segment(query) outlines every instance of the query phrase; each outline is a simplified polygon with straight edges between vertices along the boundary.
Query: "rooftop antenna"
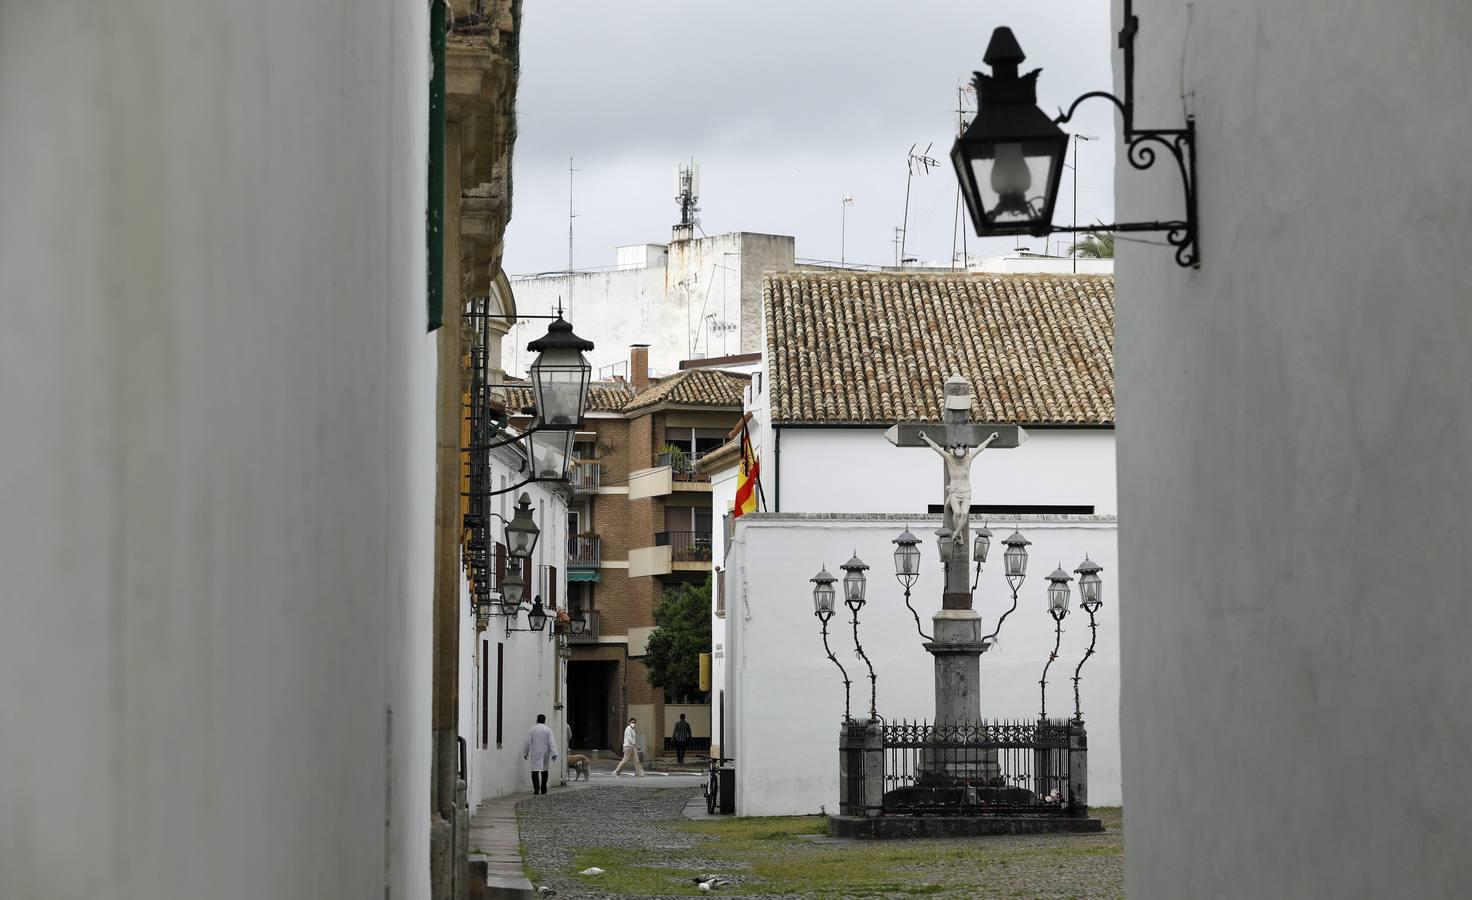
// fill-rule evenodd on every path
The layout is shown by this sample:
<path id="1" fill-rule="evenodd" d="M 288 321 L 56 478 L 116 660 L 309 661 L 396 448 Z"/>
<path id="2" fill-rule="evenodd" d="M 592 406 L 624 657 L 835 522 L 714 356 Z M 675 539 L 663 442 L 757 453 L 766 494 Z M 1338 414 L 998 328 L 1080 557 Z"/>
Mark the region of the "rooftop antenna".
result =
<path id="1" fill-rule="evenodd" d="M 931 168 L 937 166 L 938 162 L 929 156 L 932 144 L 928 143 L 925 149 L 917 154 L 916 149 L 917 143 L 912 145 L 907 157 L 907 183 L 903 223 L 899 232 L 899 265 L 903 265 L 906 260 L 905 253 L 905 241 L 907 236 L 909 203 L 911 182 L 918 169 L 921 175 L 927 175 Z"/>
<path id="2" fill-rule="evenodd" d="M 841 202 L 842 206 L 841 221 L 841 242 L 840 263 L 841 267 L 846 267 L 846 216 L 847 208 L 855 202 L 855 198 L 848 194 L 844 194 Z"/>
<path id="3" fill-rule="evenodd" d="M 692 160 L 688 166 L 682 164 L 676 166 L 676 201 L 680 211 L 680 219 L 679 226 L 688 236 L 693 237 L 694 228 L 699 224 L 698 213 L 700 212 L 698 204 L 700 190 L 699 175 L 699 167 Z"/>
<path id="4" fill-rule="evenodd" d="M 963 214 L 960 181 L 958 178 L 953 224 L 952 268 L 956 268 L 956 243 L 959 234 L 961 249 L 961 268 L 969 269 L 969 258 L 966 242 L 966 228 L 962 226 Z M 967 93 L 974 93 L 974 87 L 968 83 L 962 83 L 957 85 L 957 137 L 961 135 L 968 124 L 965 115 L 967 111 L 965 100 Z"/>
<path id="5" fill-rule="evenodd" d="M 573 169 L 573 157 L 569 155 L 569 202 L 568 259 L 567 312 L 571 314 L 573 299 L 574 281 L 573 277 L 574 261 L 574 202 L 573 183 L 574 173 L 580 170 Z"/>

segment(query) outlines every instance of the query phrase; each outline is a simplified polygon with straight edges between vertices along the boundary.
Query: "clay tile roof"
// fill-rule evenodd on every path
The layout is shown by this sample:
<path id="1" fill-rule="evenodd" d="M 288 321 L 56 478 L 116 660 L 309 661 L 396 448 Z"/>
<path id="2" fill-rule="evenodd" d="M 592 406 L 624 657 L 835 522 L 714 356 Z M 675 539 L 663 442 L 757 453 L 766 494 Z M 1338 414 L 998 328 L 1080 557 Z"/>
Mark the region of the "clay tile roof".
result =
<path id="1" fill-rule="evenodd" d="M 703 454 L 697 464 L 698 469 L 702 472 L 709 473 L 723 469 L 730 465 L 735 465 L 739 459 L 739 451 L 740 443 L 739 439 L 732 439 L 723 444 L 718 448 Z"/>
<path id="2" fill-rule="evenodd" d="M 888 423 L 903 420 L 938 421 L 943 381 L 956 372 L 970 380 L 976 392 L 972 418 L 984 422 L 1113 424 L 1115 412 L 1113 371 L 1114 283 L 1112 276 L 965 274 L 914 274 L 835 271 L 765 274 L 763 292 L 772 416 L 774 422 Z"/>
<path id="3" fill-rule="evenodd" d="M 624 412 L 631 412 L 661 403 L 689 406 L 742 408 L 744 404 L 744 389 L 750 381 L 749 375 L 710 369 L 689 369 L 661 378 L 625 405 Z"/>
<path id="4" fill-rule="evenodd" d="M 637 395 L 631 384 L 619 382 L 594 382 L 590 383 L 587 412 L 618 412 Z M 517 413 L 526 408 L 534 406 L 534 396 L 531 388 L 528 384 L 526 387 L 509 388 L 505 389 L 508 410 Z"/>

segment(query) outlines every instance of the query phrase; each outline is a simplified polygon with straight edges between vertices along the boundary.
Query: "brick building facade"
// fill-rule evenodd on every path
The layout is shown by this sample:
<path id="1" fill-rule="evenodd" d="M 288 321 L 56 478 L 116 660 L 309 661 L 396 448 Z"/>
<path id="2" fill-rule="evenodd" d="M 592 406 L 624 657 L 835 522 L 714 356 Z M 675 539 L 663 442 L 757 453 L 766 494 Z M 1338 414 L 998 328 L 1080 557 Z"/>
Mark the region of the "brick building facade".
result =
<path id="1" fill-rule="evenodd" d="M 569 508 L 568 610 L 590 612 L 587 632 L 570 638 L 571 656 L 568 667 L 567 720 L 572 729 L 571 747 L 583 750 L 617 749 L 626 719 L 637 716 L 647 754 L 661 753 L 681 711 L 692 725 L 697 750 L 711 737 L 709 703 L 705 697 L 670 697 L 650 684 L 643 660 L 645 645 L 655 624 L 654 611 L 665 590 L 680 583 L 703 583 L 712 573 L 711 539 L 713 519 L 709 478 L 697 466 L 702 454 L 720 447 L 740 417 L 749 376 L 707 368 L 690 368 L 659 379 L 649 378 L 647 347 L 631 349 L 629 379 L 592 384 L 585 424 L 576 444 L 577 463 L 572 478 L 576 496 Z M 513 396 L 512 407 L 531 400 Z"/>

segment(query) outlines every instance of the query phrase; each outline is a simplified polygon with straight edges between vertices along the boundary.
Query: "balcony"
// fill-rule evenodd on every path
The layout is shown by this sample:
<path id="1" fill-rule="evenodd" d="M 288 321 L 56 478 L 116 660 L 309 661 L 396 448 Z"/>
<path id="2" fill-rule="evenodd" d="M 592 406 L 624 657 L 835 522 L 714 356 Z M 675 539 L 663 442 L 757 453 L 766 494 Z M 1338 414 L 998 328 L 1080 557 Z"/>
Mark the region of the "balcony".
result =
<path id="1" fill-rule="evenodd" d="M 699 461 L 703 458 L 704 453 L 679 450 L 656 453 L 654 459 L 655 466 L 669 466 L 674 480 L 688 482 L 709 482 L 709 476 L 698 471 Z"/>
<path id="2" fill-rule="evenodd" d="M 568 633 L 568 644 L 589 644 L 598 642 L 599 634 L 599 614 L 597 610 L 590 609 L 585 611 L 587 616 L 587 628 L 580 634 Z M 573 611 L 572 615 L 577 615 L 578 611 Z"/>
<path id="3" fill-rule="evenodd" d="M 568 560 L 567 564 L 569 568 L 597 568 L 601 561 L 601 538 L 597 535 L 586 534 L 570 538 L 568 544 Z"/>
<path id="4" fill-rule="evenodd" d="M 700 562 L 709 563 L 712 559 L 712 541 L 710 532 L 682 531 L 666 531 L 655 533 L 655 545 L 662 547 L 667 546 L 671 548 L 671 561 L 675 563 L 686 562 Z"/>
<path id="5" fill-rule="evenodd" d="M 569 481 L 575 493 L 584 494 L 596 493 L 601 486 L 601 465 L 595 462 L 581 461 L 575 461 L 569 472 Z"/>

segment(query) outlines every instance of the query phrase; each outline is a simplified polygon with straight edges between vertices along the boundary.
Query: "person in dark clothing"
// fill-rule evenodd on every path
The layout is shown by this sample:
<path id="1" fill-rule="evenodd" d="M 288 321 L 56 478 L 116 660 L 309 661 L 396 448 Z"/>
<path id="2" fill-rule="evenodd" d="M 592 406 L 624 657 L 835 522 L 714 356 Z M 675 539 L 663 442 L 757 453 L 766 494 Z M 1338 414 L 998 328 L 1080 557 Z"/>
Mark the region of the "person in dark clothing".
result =
<path id="1" fill-rule="evenodd" d="M 686 720 L 686 716 L 682 713 L 679 717 L 679 721 L 673 727 L 672 739 L 679 764 L 683 764 L 687 745 L 690 740 L 692 733 L 691 727 Z"/>

